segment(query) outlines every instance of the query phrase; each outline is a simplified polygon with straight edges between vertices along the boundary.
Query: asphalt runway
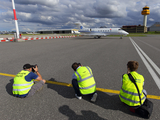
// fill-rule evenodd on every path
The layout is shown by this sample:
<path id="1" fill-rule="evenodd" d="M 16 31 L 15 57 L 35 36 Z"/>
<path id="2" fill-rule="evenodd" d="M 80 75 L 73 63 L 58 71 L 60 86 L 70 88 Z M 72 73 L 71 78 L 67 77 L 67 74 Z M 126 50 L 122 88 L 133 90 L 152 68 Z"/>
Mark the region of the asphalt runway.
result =
<path id="1" fill-rule="evenodd" d="M 123 37 L 123 39 L 119 39 L 119 37 L 103 37 L 100 39 L 96 39 L 89 37 L 63 38 L 48 40 L 40 40 L 20 42 L 12 42 L 0 43 L 0 73 L 5 73 L 15 75 L 22 70 L 22 66 L 26 63 L 34 64 L 38 64 L 39 71 L 43 78 L 52 82 L 55 81 L 65 83 L 71 83 L 73 71 L 71 68 L 72 62 L 79 62 L 83 65 L 89 66 L 92 70 L 97 84 L 97 88 L 101 88 L 115 90 L 119 91 L 121 88 L 121 75 L 127 72 L 126 65 L 128 61 L 135 60 L 139 62 L 139 67 L 138 72 L 144 76 L 145 80 L 144 88 L 150 96 L 151 95 L 160 96 L 159 81 L 160 76 L 158 71 L 160 67 L 159 57 L 160 51 L 160 40 L 158 36 L 150 36 L 148 37 Z M 71 87 L 46 83 L 43 89 L 32 97 L 24 99 L 16 98 L 12 96 L 12 89 L 13 77 L 5 75 L 0 75 L 1 84 L 0 85 L 0 104 L 1 108 L 0 113 L 0 120 L 72 120 L 141 120 L 142 118 L 130 112 L 129 109 L 120 102 L 118 94 L 114 94 L 114 93 L 97 91 L 98 95 L 96 103 L 91 103 L 86 96 L 81 100 L 75 99 L 73 88 Z M 156 120 L 160 118 L 160 99 L 149 99 L 154 103 L 154 108 L 150 120 Z"/>

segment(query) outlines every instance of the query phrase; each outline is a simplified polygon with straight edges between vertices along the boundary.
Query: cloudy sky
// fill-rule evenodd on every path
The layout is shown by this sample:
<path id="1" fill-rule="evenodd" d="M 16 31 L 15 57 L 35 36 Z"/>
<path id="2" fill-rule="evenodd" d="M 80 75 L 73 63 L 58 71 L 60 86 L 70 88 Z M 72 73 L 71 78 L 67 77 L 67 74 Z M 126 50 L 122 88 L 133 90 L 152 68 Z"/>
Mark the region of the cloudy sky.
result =
<path id="1" fill-rule="evenodd" d="M 150 26 L 156 22 L 160 22 L 160 0 L 14 0 L 16 12 L 18 20 L 19 30 L 22 31 L 35 31 L 40 30 L 63 29 L 68 29 L 77 27 L 73 24 L 76 22 L 81 22 L 86 27 L 90 27 L 90 28 L 103 26 L 112 27 L 121 27 L 124 25 L 139 25 L 139 24 L 143 25 L 143 17 L 141 14 L 142 8 L 146 6 L 150 7 L 150 15 L 148 15 L 147 26 Z M 1 0 L 0 7 L 0 31 L 15 31 L 15 23 L 13 13 L 12 0 Z"/>

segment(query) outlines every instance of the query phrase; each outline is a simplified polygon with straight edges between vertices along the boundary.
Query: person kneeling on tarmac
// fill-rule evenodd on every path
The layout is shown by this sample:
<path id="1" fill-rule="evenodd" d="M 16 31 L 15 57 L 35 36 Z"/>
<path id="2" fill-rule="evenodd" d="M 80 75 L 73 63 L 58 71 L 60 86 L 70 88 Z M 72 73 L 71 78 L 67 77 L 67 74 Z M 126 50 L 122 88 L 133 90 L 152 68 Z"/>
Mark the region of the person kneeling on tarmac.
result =
<path id="1" fill-rule="evenodd" d="M 91 102 L 95 102 L 97 97 L 96 89 L 96 85 L 93 75 L 92 70 L 87 66 L 83 66 L 79 63 L 76 63 L 76 62 L 71 65 L 73 66 L 71 66 L 74 71 L 75 71 L 72 76 L 72 84 L 75 91 L 75 95 L 78 99 L 82 99 L 82 95 L 89 95 L 93 96 L 91 98 Z"/>
<path id="2" fill-rule="evenodd" d="M 13 84 L 13 89 L 12 91 L 14 96 L 16 97 L 23 98 L 33 96 L 37 91 L 41 90 L 46 81 L 47 80 L 42 79 L 42 77 L 40 73 L 39 74 L 37 65 L 34 65 L 26 64 L 23 66 L 23 70 L 18 73 L 14 79 Z M 34 84 L 33 78 L 34 79 L 35 79 L 39 81 L 38 83 Z"/>
<path id="3" fill-rule="evenodd" d="M 139 65 L 137 61 L 129 61 L 127 64 L 127 74 L 124 74 L 122 77 L 122 87 L 120 91 L 120 95 L 119 95 L 121 102 L 122 102 L 130 107 L 129 108 L 130 111 L 135 113 L 135 111 L 138 107 L 145 102 L 147 94 L 146 90 L 143 89 L 144 81 L 144 77 L 136 72 L 138 68 L 138 64 Z M 142 102 L 140 105 L 140 101 L 137 89 L 135 85 L 130 79 L 128 75 L 130 73 L 132 75 L 135 80 L 138 87 L 140 93 L 141 101 Z"/>

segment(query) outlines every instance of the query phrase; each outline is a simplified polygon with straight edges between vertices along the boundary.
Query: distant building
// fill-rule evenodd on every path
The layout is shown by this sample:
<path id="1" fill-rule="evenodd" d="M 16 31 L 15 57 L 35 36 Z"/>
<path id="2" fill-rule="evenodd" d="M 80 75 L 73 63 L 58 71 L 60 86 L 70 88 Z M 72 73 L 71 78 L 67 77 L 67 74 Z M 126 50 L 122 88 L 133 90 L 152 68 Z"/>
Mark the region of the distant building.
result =
<path id="1" fill-rule="evenodd" d="M 99 28 L 107 28 L 107 26 L 102 26 Z"/>
<path id="2" fill-rule="evenodd" d="M 62 34 L 65 33 L 63 34 L 71 33 L 75 33 L 72 31 L 75 31 L 75 29 L 54 29 L 52 30 L 41 30 L 37 31 L 37 33 L 44 34 Z"/>
<path id="3" fill-rule="evenodd" d="M 149 31 L 160 31 L 160 22 L 157 22 L 154 24 L 150 27 L 149 26 Z"/>
<path id="4" fill-rule="evenodd" d="M 122 29 L 130 33 L 143 33 L 147 32 L 147 27 L 139 25 L 138 26 L 136 25 L 131 25 L 127 26 L 122 26 Z"/>

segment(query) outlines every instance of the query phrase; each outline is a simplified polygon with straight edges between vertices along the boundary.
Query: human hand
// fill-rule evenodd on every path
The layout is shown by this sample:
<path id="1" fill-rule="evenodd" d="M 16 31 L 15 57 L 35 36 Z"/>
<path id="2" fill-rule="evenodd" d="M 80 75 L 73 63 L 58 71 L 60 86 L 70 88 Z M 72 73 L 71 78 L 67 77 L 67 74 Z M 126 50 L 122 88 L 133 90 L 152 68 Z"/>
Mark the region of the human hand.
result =
<path id="1" fill-rule="evenodd" d="M 37 65 L 34 67 L 32 68 L 36 71 L 34 72 L 38 72 L 38 68 Z"/>

